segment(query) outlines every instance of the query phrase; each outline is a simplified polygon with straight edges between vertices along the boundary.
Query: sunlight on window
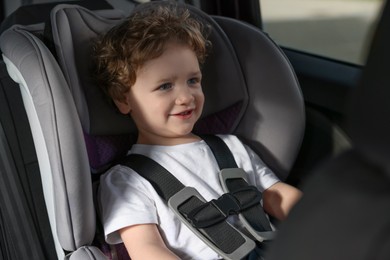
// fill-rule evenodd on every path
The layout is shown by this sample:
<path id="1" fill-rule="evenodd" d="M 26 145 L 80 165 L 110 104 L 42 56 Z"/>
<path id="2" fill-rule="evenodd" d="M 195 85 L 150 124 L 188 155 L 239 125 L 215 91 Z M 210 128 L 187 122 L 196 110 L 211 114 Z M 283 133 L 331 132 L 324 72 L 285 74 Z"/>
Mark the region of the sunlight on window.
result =
<path id="1" fill-rule="evenodd" d="M 382 6 L 383 0 L 261 0 L 260 3 L 264 25 L 264 29 L 276 42 L 282 46 L 356 64 L 364 64 L 365 60 L 367 47 L 370 43 L 372 32 L 375 25 Z"/>

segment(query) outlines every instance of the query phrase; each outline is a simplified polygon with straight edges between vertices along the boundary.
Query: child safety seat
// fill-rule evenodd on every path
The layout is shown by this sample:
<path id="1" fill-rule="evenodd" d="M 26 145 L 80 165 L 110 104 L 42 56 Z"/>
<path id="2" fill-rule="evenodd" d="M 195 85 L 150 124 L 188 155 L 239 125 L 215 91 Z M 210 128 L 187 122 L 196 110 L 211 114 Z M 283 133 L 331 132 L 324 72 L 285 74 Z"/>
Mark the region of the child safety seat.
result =
<path id="1" fill-rule="evenodd" d="M 92 11 L 76 5 L 59 5 L 52 9 L 50 23 L 24 26 L 14 25 L 0 36 L 0 47 L 9 76 L 19 84 L 31 129 L 40 169 L 44 196 L 58 259 L 105 259 L 113 257 L 107 245 L 96 247 L 99 238 L 94 204 L 92 179 L 94 174 L 104 172 L 114 159 L 124 155 L 134 141 L 137 133 L 135 127 L 126 116 L 119 114 L 109 103 L 91 76 L 91 41 L 99 34 L 103 33 L 123 19 L 125 15 L 117 10 Z M 298 153 L 303 136 L 305 120 L 303 98 L 294 72 L 287 58 L 276 44 L 258 28 L 236 20 L 217 16 L 211 17 L 190 6 L 191 14 L 207 21 L 213 28 L 210 38 L 213 48 L 203 67 L 203 84 L 206 100 L 203 114 L 195 130 L 198 134 L 234 134 L 238 136 L 262 157 L 264 161 L 282 180 L 286 178 Z"/>

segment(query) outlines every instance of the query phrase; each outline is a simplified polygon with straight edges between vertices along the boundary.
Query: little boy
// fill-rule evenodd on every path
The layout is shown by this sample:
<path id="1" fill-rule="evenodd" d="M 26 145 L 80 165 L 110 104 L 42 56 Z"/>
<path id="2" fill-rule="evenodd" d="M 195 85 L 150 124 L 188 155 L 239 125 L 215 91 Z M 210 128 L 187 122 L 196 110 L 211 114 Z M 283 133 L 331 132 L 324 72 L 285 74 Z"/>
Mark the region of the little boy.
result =
<path id="1" fill-rule="evenodd" d="M 207 201 L 218 198 L 224 193 L 218 178 L 219 169 L 211 150 L 200 137 L 192 133 L 194 125 L 201 116 L 204 100 L 201 84 L 202 75 L 199 64 L 203 63 L 209 43 L 206 38 L 206 27 L 190 15 L 184 7 L 168 3 L 160 4 L 154 2 L 138 6 L 127 20 L 112 29 L 99 40 L 95 47 L 98 70 L 97 76 L 101 86 L 113 101 L 121 113 L 130 115 L 138 128 L 138 140 L 128 153 L 146 155 L 160 164 L 174 175 L 183 185 L 195 187 Z M 128 167 L 116 165 L 101 177 L 100 200 L 102 208 L 102 218 L 107 242 L 113 244 L 123 241 L 131 258 L 135 260 L 140 259 L 220 259 L 220 257 L 186 227 L 159 196 L 149 182 Z M 233 135 L 220 136 L 233 152 L 238 166 L 246 171 L 249 182 L 263 192 L 263 206 L 266 212 L 280 220 L 284 219 L 301 194 L 297 189 L 281 182 L 264 164 L 258 156 Z"/>

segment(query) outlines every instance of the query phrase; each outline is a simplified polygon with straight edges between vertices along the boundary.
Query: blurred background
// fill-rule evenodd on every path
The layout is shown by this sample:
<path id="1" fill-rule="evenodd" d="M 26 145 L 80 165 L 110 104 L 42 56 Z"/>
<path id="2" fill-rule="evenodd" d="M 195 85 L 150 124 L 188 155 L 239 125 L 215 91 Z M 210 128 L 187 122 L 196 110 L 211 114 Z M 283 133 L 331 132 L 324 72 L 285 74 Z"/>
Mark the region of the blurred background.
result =
<path id="1" fill-rule="evenodd" d="M 355 64 L 361 65 L 365 64 L 366 50 L 368 46 L 367 39 L 371 39 L 370 35 L 377 21 L 383 2 L 383 0 L 261 0 L 260 3 L 264 29 L 279 45 L 296 50 L 301 50 L 310 53 Z"/>

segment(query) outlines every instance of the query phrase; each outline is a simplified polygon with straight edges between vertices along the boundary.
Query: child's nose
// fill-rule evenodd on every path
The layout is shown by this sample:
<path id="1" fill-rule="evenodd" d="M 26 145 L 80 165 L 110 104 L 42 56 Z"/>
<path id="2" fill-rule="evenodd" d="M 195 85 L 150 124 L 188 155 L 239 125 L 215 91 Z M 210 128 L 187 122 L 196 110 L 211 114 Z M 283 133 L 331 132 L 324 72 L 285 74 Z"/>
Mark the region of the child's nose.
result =
<path id="1" fill-rule="evenodd" d="M 187 87 L 181 87 L 180 90 L 176 99 L 176 104 L 180 105 L 185 104 L 187 104 L 193 101 L 194 100 L 194 96 L 190 89 Z"/>

